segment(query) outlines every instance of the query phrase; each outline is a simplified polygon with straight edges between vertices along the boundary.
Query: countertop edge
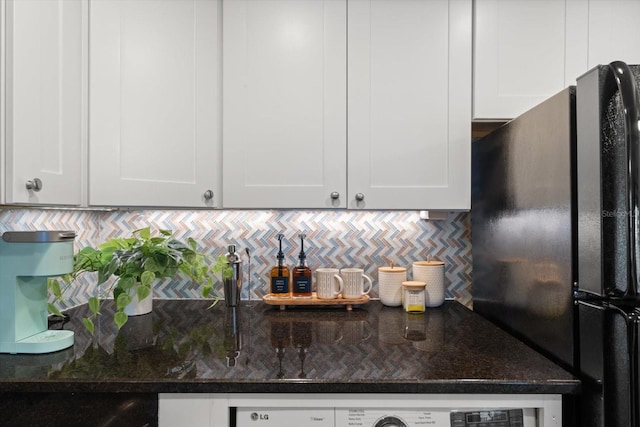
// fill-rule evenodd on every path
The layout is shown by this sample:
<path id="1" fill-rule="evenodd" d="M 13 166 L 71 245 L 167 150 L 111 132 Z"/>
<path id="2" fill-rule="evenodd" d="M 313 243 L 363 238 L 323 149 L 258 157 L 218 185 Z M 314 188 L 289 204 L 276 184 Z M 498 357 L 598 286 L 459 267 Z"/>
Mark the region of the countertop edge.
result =
<path id="1" fill-rule="evenodd" d="M 178 381 L 172 379 L 167 381 L 106 382 L 81 380 L 73 381 L 3 381 L 0 385 L 0 393 L 10 392 L 41 393 L 79 392 L 96 393 L 104 392 L 115 393 L 316 393 L 413 393 L 428 394 L 441 393 L 464 394 L 578 394 L 581 389 L 581 381 L 551 381 L 522 383 L 505 381 L 450 380 L 421 382 L 367 382 L 363 381 L 353 382 L 293 382 L 287 383 L 277 382 L 238 382 L 237 380 L 228 382 L 188 381 Z"/>

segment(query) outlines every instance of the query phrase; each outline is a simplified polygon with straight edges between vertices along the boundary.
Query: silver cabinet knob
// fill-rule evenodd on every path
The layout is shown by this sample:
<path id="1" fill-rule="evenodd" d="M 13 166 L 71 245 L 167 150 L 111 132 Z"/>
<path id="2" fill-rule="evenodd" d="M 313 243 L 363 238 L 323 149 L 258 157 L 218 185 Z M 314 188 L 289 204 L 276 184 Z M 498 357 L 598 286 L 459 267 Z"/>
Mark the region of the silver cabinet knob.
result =
<path id="1" fill-rule="evenodd" d="M 360 202 L 364 200 L 365 197 L 363 193 L 357 193 L 355 196 L 356 201 Z"/>
<path id="2" fill-rule="evenodd" d="M 330 196 L 332 200 L 338 200 L 340 196 L 339 192 L 333 191 L 335 192 L 332 192 Z"/>
<path id="3" fill-rule="evenodd" d="M 214 194 L 212 190 L 206 190 L 203 195 L 204 199 L 207 200 L 212 200 L 214 196 Z"/>
<path id="4" fill-rule="evenodd" d="M 26 188 L 27 190 L 31 190 L 35 192 L 39 192 L 43 187 L 43 185 L 42 181 L 38 178 L 34 178 L 33 180 L 28 180 L 26 183 Z"/>

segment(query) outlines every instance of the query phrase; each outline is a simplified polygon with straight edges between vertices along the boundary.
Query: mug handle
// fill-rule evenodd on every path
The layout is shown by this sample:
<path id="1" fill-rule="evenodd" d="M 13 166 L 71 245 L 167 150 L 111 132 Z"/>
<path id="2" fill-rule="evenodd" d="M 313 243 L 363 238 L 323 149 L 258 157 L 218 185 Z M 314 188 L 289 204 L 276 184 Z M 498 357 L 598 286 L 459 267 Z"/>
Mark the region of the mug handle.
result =
<path id="1" fill-rule="evenodd" d="M 363 295 L 367 295 L 372 289 L 372 280 L 367 275 L 363 274 L 362 277 L 363 277 L 363 281 L 367 281 L 368 282 L 368 286 L 364 292 L 363 290 Z"/>
<path id="2" fill-rule="evenodd" d="M 335 277 L 334 278 L 338 280 L 339 286 L 339 288 L 337 292 L 334 291 L 334 296 L 337 296 L 343 292 L 344 288 L 344 283 L 342 277 L 337 274 L 333 276 Z"/>

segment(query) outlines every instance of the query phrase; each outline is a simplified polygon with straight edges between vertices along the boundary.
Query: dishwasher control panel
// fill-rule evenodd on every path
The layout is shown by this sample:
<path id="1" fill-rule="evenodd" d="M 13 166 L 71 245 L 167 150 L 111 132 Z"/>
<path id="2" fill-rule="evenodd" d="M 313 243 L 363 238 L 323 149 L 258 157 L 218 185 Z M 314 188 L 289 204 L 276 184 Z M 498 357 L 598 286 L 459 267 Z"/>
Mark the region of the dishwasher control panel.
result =
<path id="1" fill-rule="evenodd" d="M 501 410 L 485 411 L 479 410 L 467 412 L 451 412 L 451 427 L 524 427 L 524 413 L 523 409 L 511 409 L 507 410 Z"/>
<path id="2" fill-rule="evenodd" d="M 470 410 L 446 408 L 429 409 L 417 408 L 389 409 L 379 408 L 237 408 L 236 417 L 236 427 L 298 427 L 302 426 L 321 427 L 535 427 L 539 425 L 536 415 L 536 410 L 531 408 L 523 409 L 502 409 Z"/>

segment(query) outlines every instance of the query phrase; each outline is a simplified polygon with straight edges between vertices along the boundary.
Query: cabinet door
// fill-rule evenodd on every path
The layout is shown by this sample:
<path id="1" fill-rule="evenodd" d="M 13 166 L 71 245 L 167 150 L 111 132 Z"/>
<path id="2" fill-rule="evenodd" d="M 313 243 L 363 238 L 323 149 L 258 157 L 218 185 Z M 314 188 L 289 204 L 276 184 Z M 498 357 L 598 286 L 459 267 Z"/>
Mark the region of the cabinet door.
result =
<path id="1" fill-rule="evenodd" d="M 91 205 L 117 205 L 199 207 L 220 205 L 220 179 L 221 175 L 219 111 L 220 94 L 219 51 L 219 2 L 215 0 L 168 0 L 158 1 L 130 0 L 124 1 L 92 0 L 90 11 L 90 144 L 89 155 L 90 179 L 89 200 Z"/>
<path id="2" fill-rule="evenodd" d="M 6 44 L 4 54 L 6 69 L 5 159 L 6 171 L 6 203 L 79 205 L 81 201 L 81 177 L 82 153 L 86 121 L 83 113 L 85 105 L 86 68 L 83 64 L 86 59 L 86 2 L 74 0 L 22 0 L 5 2 Z M 32 182 L 32 189 L 27 188 L 27 182 Z M 41 182 L 41 186 L 35 185 L 36 179 Z"/>
<path id="3" fill-rule="evenodd" d="M 602 64 L 607 64 L 616 60 L 621 60 L 630 64 L 640 64 L 640 26 L 637 22 L 640 18 L 640 1 L 634 0 L 589 0 L 589 25 L 588 38 L 589 42 L 588 63 L 589 68 Z"/>
<path id="4" fill-rule="evenodd" d="M 470 0 L 441 0 L 423 1 L 401 0 L 349 0 L 348 63 L 348 119 L 348 178 L 349 208 L 387 209 L 470 209 L 471 75 L 471 20 L 472 6 Z"/>
<path id="5" fill-rule="evenodd" d="M 588 2 L 581 0 L 475 0 L 474 27 L 474 108 L 473 115 L 475 119 L 509 119 L 517 116 L 568 86 L 575 84 L 576 77 L 587 70 L 587 60 Z"/>
<path id="6" fill-rule="evenodd" d="M 346 0 L 301 1 L 297 0 L 230 0 L 224 2 L 223 97 L 223 127 L 224 183 L 223 206 L 232 208 L 315 208 L 346 207 Z"/>

